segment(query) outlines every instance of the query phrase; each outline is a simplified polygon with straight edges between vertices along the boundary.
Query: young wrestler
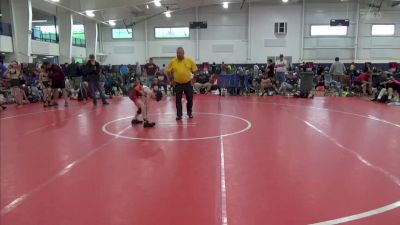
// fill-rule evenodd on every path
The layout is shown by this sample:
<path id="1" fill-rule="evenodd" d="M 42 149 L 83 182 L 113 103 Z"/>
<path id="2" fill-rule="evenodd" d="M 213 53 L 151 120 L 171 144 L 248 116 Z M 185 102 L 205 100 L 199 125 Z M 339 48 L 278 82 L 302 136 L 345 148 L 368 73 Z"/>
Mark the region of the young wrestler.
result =
<path id="1" fill-rule="evenodd" d="M 137 80 L 134 87 L 131 92 L 130 91 L 129 97 L 135 104 L 138 109 L 134 118 L 131 123 L 133 124 L 131 125 L 140 124 L 144 123 L 143 124 L 144 127 L 154 127 L 155 123 L 153 122 L 149 122 L 148 117 L 150 100 L 155 99 L 158 103 L 162 98 L 162 93 L 158 88 L 158 86 L 156 86 L 152 89 L 146 86 L 143 86 L 140 82 L 140 80 Z M 144 122 L 138 119 L 139 115 L 140 115 L 142 114 Z"/>

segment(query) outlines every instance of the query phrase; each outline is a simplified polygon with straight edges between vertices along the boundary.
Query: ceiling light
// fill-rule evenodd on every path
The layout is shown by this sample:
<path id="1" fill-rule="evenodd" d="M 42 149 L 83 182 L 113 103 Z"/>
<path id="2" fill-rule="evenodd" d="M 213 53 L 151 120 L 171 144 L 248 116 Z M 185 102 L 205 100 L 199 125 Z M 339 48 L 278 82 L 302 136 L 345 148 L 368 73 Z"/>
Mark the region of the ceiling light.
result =
<path id="1" fill-rule="evenodd" d="M 287 3 L 289 1 L 287 0 L 282 0 L 282 2 Z"/>
<path id="2" fill-rule="evenodd" d="M 227 2 L 223 2 L 223 8 L 227 9 L 229 7 L 229 3 Z"/>
<path id="3" fill-rule="evenodd" d="M 49 21 L 45 20 L 32 20 L 32 23 L 46 23 Z"/>
<path id="4" fill-rule="evenodd" d="M 45 59 L 46 57 L 49 58 L 54 58 L 54 56 L 46 56 Z"/>
<path id="5" fill-rule="evenodd" d="M 93 10 L 86 10 L 86 15 L 90 17 L 94 17 L 95 15 Z"/>
<path id="6" fill-rule="evenodd" d="M 50 0 L 53 2 L 60 2 L 60 0 Z"/>
<path id="7" fill-rule="evenodd" d="M 147 4 L 146 3 L 146 8 L 149 9 L 149 5 Z"/>
<path id="8" fill-rule="evenodd" d="M 109 25 L 113 26 L 117 25 L 116 24 L 115 20 L 109 20 L 108 24 L 109 22 Z"/>
<path id="9" fill-rule="evenodd" d="M 161 0 L 154 0 L 154 5 L 158 7 L 160 7 L 162 5 L 160 1 Z"/>
<path id="10" fill-rule="evenodd" d="M 171 16 L 171 12 L 170 11 L 166 11 L 165 14 L 167 18 L 170 18 Z"/>

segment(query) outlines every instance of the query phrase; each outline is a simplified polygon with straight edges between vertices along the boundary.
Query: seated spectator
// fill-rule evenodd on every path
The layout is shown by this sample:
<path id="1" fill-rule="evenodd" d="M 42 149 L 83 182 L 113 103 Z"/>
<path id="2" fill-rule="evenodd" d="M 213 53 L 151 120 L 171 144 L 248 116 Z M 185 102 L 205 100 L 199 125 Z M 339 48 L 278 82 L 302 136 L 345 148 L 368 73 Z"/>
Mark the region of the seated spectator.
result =
<path id="1" fill-rule="evenodd" d="M 221 88 L 219 84 L 219 79 L 221 72 L 220 68 L 217 68 L 215 72 L 211 77 L 210 80 L 211 85 L 211 89 L 209 90 L 213 91 L 217 90 L 219 91 L 219 95 L 221 95 Z"/>
<path id="2" fill-rule="evenodd" d="M 368 95 L 368 93 L 372 93 L 372 77 L 367 69 L 364 69 L 363 73 L 359 75 L 356 79 L 354 83 L 356 85 L 360 85 L 362 88 L 362 92 L 364 96 Z"/>
<path id="3" fill-rule="evenodd" d="M 156 79 L 154 81 L 157 85 L 158 86 L 163 88 L 165 93 L 166 94 L 167 94 L 168 80 L 167 74 L 162 72 L 157 72 L 156 75 Z M 165 70 L 164 71 L 165 73 Z"/>
<path id="4" fill-rule="evenodd" d="M 293 74 L 294 73 L 289 73 L 286 79 L 287 80 L 284 80 L 280 87 L 279 86 L 278 93 L 286 94 L 289 91 L 293 91 L 295 86 L 298 82 L 298 78 L 297 75 Z"/>
<path id="5" fill-rule="evenodd" d="M 381 71 L 379 77 L 373 76 L 372 89 L 372 93 L 374 96 L 375 97 L 371 100 L 373 101 L 386 102 L 388 98 L 387 81 L 388 78 L 386 73 Z"/>
<path id="6" fill-rule="evenodd" d="M 194 82 L 194 87 L 196 91 L 196 93 L 200 94 L 201 93 L 201 89 L 205 89 L 205 90 L 204 94 L 209 93 L 211 89 L 212 85 L 210 82 L 210 76 L 203 72 L 200 72 L 200 74 L 196 76 L 195 83 Z"/>
<path id="7" fill-rule="evenodd" d="M 394 93 L 394 91 L 396 91 L 398 96 L 400 93 L 400 80 L 396 80 L 393 76 L 390 76 L 387 82 L 388 88 L 388 100 L 391 101 L 393 97 Z"/>

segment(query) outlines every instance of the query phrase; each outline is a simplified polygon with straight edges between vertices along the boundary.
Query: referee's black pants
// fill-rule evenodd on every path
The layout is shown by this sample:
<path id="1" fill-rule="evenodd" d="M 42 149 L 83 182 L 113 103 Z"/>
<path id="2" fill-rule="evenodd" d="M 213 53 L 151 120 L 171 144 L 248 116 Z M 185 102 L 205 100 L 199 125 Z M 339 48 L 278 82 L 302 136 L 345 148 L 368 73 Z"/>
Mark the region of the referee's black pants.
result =
<path id="1" fill-rule="evenodd" d="M 182 96 L 184 92 L 187 102 L 186 108 L 187 106 L 187 114 L 190 115 L 192 114 L 193 100 L 193 93 L 194 95 L 192 83 L 190 82 L 183 84 L 176 83 L 175 89 L 176 95 L 176 103 L 177 113 L 177 117 L 182 117 Z"/>

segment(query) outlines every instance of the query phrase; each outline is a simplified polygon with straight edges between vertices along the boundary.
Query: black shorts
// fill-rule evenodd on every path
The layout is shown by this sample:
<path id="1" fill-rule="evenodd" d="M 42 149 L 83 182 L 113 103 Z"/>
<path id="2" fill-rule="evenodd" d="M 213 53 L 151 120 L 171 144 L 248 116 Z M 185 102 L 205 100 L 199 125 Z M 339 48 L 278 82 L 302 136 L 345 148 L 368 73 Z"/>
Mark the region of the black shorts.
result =
<path id="1" fill-rule="evenodd" d="M 64 89 L 65 87 L 65 81 L 63 80 L 52 80 L 51 88 L 56 89 Z"/>
<path id="2" fill-rule="evenodd" d="M 9 83 L 10 83 L 10 87 L 20 87 L 21 85 L 21 83 L 19 79 L 11 79 Z"/>

